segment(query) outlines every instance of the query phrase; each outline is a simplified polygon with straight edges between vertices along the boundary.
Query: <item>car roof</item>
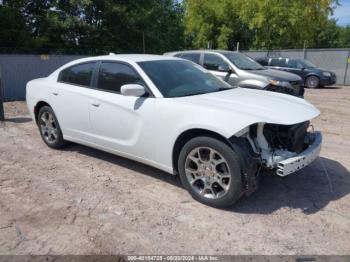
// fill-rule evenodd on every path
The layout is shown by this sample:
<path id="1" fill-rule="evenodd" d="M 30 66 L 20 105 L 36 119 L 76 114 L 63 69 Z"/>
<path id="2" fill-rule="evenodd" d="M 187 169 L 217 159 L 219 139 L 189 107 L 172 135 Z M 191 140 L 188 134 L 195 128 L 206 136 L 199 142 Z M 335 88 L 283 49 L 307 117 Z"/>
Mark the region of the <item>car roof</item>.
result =
<path id="1" fill-rule="evenodd" d="M 146 54 L 109 54 L 111 55 L 96 56 L 84 58 L 76 60 L 73 61 L 76 63 L 81 62 L 85 62 L 99 60 L 113 60 L 117 61 L 134 62 L 156 61 L 159 60 L 179 60 L 179 58 L 173 57 L 168 57 L 160 55 Z"/>
<path id="2" fill-rule="evenodd" d="M 111 57 L 119 59 L 123 59 L 135 62 L 153 61 L 158 60 L 169 60 L 169 57 L 161 56 L 163 55 L 145 54 L 113 54 L 108 56 L 108 57 L 112 58 Z M 176 60 L 179 58 L 171 58 L 171 60 Z M 101 56 L 101 58 L 105 58 L 106 56 Z"/>
<path id="3" fill-rule="evenodd" d="M 175 57 L 169 57 L 161 55 L 137 54 L 115 54 L 111 53 L 110 55 L 96 56 L 87 57 L 74 60 L 71 61 L 65 64 L 57 69 L 52 73 L 51 73 L 49 77 L 55 78 L 60 71 L 71 66 L 77 65 L 83 63 L 99 61 L 103 60 L 106 61 L 114 61 L 130 63 L 144 62 L 149 61 L 170 60 L 183 60 L 183 59 Z"/>
<path id="4" fill-rule="evenodd" d="M 175 51 L 164 53 L 164 55 L 170 55 L 184 53 L 196 53 L 200 52 L 213 53 L 222 53 L 220 54 L 229 53 L 239 53 L 236 51 L 224 50 L 220 50 L 204 49 L 200 49 L 198 50 L 187 50 L 179 51 Z"/>
<path id="5" fill-rule="evenodd" d="M 300 60 L 304 60 L 303 58 L 295 57 L 287 57 L 277 56 L 279 57 L 275 56 L 271 56 L 273 57 L 260 57 L 256 59 L 289 59 Z"/>

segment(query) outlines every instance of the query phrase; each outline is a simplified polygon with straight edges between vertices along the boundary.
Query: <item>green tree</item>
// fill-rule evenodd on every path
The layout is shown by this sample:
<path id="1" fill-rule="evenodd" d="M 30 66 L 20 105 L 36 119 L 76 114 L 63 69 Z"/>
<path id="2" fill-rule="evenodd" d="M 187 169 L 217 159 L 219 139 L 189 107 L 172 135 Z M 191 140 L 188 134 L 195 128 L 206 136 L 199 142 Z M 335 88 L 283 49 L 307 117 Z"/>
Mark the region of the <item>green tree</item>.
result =
<path id="1" fill-rule="evenodd" d="M 340 33 L 340 27 L 338 26 L 337 25 L 335 20 L 327 20 L 323 26 L 316 29 L 315 32 L 316 37 L 312 47 L 319 48 L 325 48 L 334 47 L 332 48 L 340 47 L 339 41 Z"/>
<path id="2" fill-rule="evenodd" d="M 243 2 L 240 9 L 240 13 L 242 20 L 248 23 L 250 29 L 256 32 L 255 36 L 254 47 L 259 48 L 302 48 L 305 40 L 310 48 L 316 44 L 317 37 L 320 32 L 319 29 L 328 25 L 328 18 L 337 4 L 337 1 L 331 0 L 268 0 L 264 1 L 256 0 L 251 0 Z"/>
<path id="3" fill-rule="evenodd" d="M 182 21 L 183 17 L 183 5 L 174 0 L 145 0 L 141 1 L 103 0 L 5 0 L 4 5 L 15 10 L 21 15 L 21 19 L 29 29 L 28 31 L 33 41 L 32 48 L 36 50 L 59 53 L 83 53 L 98 54 L 112 52 L 143 52 L 143 39 L 145 40 L 146 52 L 159 53 L 174 49 L 182 49 L 184 41 Z M 0 30 L 7 31 L 4 25 L 0 25 Z"/>
<path id="4" fill-rule="evenodd" d="M 203 0 L 189 0 L 184 1 L 185 7 L 185 16 L 186 36 L 191 39 L 193 39 L 192 45 L 196 48 L 206 48 L 210 44 L 212 48 L 227 49 L 232 49 L 239 40 L 241 47 L 249 47 L 252 35 L 248 28 L 247 24 L 240 20 L 239 15 L 239 11 L 237 8 L 239 1 L 235 0 L 209 1 Z"/>
<path id="5" fill-rule="evenodd" d="M 24 19 L 18 9 L 12 7 L 6 6 L 0 6 L 0 50 L 3 52 L 8 52 L 12 53 L 16 51 L 16 50 L 20 50 L 25 51 L 29 49 L 31 45 L 31 39 L 30 30 L 27 26 Z"/>
<path id="6" fill-rule="evenodd" d="M 193 39 L 193 46 L 197 48 L 202 48 L 207 47 L 207 42 L 213 42 L 213 48 L 227 48 L 232 49 L 233 45 L 239 41 L 242 49 L 253 48 L 302 48 L 306 40 L 309 47 L 313 47 L 319 44 L 324 46 L 333 42 L 325 40 L 333 39 L 338 35 L 331 30 L 334 26 L 334 22 L 329 21 L 329 17 L 338 3 L 337 0 L 253 0 L 246 1 L 240 0 L 223 0 L 217 1 L 195 0 L 185 0 L 186 10 L 186 34 Z"/>
<path id="7" fill-rule="evenodd" d="M 350 48 L 350 25 L 345 26 L 347 27 L 338 27 L 337 47 L 346 48 Z"/>

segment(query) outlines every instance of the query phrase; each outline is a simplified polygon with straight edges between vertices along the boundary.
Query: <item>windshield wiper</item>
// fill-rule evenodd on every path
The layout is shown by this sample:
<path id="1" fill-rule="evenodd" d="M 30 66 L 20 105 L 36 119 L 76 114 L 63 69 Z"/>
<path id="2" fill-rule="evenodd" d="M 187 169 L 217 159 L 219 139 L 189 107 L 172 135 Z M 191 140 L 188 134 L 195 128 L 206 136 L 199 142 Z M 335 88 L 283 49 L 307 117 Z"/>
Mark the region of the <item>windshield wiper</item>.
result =
<path id="1" fill-rule="evenodd" d="M 266 68 L 239 68 L 242 70 L 248 70 L 246 71 L 255 70 L 263 70 Z"/>
<path id="2" fill-rule="evenodd" d="M 229 90 L 234 88 L 236 87 L 231 87 L 233 88 L 219 88 L 216 90 L 210 91 L 206 91 L 195 93 L 186 94 L 181 96 L 181 97 L 190 96 L 205 94 L 217 92 L 222 91 Z"/>

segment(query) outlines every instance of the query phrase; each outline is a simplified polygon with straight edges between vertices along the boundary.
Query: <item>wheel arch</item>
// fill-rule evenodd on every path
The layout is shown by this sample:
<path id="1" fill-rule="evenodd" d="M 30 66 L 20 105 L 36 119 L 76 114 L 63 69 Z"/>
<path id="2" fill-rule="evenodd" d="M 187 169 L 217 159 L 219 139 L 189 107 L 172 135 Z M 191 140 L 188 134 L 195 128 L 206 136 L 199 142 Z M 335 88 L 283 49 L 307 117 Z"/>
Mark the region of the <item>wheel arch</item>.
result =
<path id="1" fill-rule="evenodd" d="M 177 138 L 175 141 L 172 152 L 172 160 L 173 168 L 176 174 L 178 171 L 178 159 L 180 152 L 182 148 L 187 142 L 196 137 L 203 136 L 205 136 L 217 139 L 223 142 L 232 148 L 232 145 L 229 140 L 220 134 L 216 132 L 207 129 L 197 128 L 193 128 L 182 132 Z"/>
<path id="2" fill-rule="evenodd" d="M 52 108 L 50 104 L 42 100 L 38 101 L 34 107 L 34 110 L 35 122 L 38 123 L 38 117 L 40 109 L 44 106 L 48 106 L 48 107 Z"/>

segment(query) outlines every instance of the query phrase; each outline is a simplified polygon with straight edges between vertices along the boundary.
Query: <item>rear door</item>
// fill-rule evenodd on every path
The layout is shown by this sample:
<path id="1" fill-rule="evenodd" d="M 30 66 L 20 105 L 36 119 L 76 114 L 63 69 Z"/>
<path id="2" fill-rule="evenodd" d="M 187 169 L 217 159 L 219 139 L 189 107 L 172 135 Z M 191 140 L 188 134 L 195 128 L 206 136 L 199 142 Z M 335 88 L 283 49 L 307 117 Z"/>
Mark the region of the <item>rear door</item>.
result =
<path id="1" fill-rule="evenodd" d="M 94 138 L 94 142 L 102 147 L 111 149 L 122 154 L 151 158 L 154 154 L 153 148 L 149 148 L 149 142 L 154 126 L 151 122 L 155 114 L 154 110 L 155 100 L 150 93 L 148 97 L 139 97 L 123 96 L 120 92 L 121 86 L 125 84 L 138 84 L 146 86 L 143 80 L 132 66 L 123 62 L 107 61 L 103 61 L 99 64 L 99 68 L 95 85 L 95 89 L 91 90 L 89 102 L 89 109 Z"/>
<path id="2" fill-rule="evenodd" d="M 89 117 L 88 103 L 89 99 L 89 92 L 92 81 L 93 72 L 95 71 L 96 62 L 87 62 L 85 63 L 77 64 L 62 70 L 59 75 L 57 83 L 51 90 L 52 100 L 52 105 L 59 122 L 64 135 L 65 136 L 85 140 L 89 140 L 91 137 L 91 127 Z"/>

